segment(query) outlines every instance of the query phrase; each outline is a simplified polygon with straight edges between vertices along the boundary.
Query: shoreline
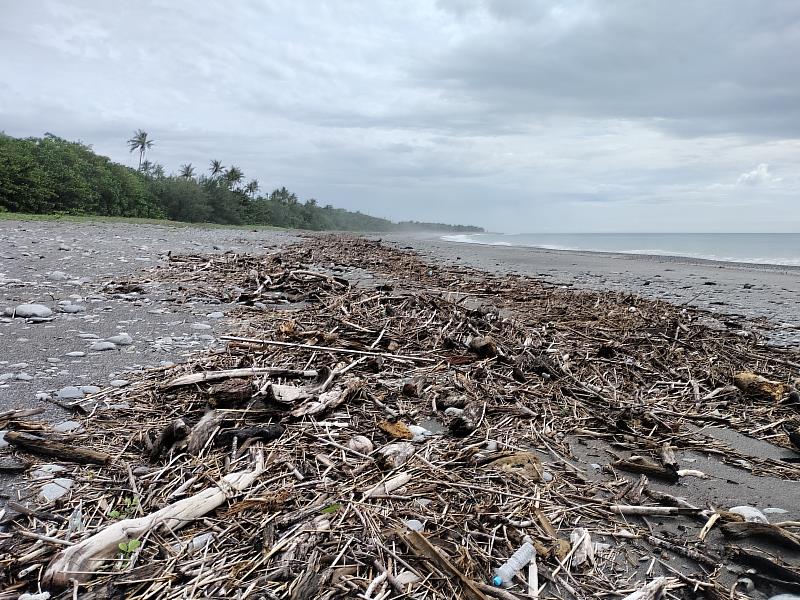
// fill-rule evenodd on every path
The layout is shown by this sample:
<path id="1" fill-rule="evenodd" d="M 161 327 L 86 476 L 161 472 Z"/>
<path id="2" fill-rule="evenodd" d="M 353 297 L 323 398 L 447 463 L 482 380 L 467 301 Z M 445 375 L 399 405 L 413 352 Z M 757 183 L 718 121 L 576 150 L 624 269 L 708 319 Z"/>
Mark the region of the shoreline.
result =
<path id="1" fill-rule="evenodd" d="M 379 237 L 395 246 L 412 248 L 427 258 L 441 264 L 469 266 L 492 273 L 513 273 L 527 276 L 554 285 L 599 291 L 614 291 L 632 293 L 648 298 L 707 311 L 710 315 L 723 321 L 740 319 L 748 332 L 757 325 L 756 335 L 765 336 L 775 345 L 800 349 L 800 267 L 716 261 L 672 256 L 545 249 L 526 246 L 513 246 L 452 242 L 435 236 L 390 234 Z"/>

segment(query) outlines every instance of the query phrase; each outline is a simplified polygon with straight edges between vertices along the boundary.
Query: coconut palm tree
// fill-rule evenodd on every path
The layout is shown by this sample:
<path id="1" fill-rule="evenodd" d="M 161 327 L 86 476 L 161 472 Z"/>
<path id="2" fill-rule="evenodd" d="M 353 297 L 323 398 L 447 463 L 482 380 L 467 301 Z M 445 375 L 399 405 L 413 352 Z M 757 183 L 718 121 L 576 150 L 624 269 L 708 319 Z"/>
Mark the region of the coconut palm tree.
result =
<path id="1" fill-rule="evenodd" d="M 224 177 L 228 184 L 231 188 L 239 184 L 244 178 L 244 174 L 239 168 L 235 166 L 230 166 L 227 170 Z"/>
<path id="2" fill-rule="evenodd" d="M 164 167 L 160 164 L 157 163 L 153 169 L 152 174 L 155 178 L 160 179 L 164 178 L 165 176 L 165 172 Z"/>
<path id="3" fill-rule="evenodd" d="M 139 169 L 143 174 L 147 175 L 151 175 L 154 168 L 154 163 L 148 160 L 145 160 L 140 164 Z"/>
<path id="4" fill-rule="evenodd" d="M 188 179 L 195 177 L 195 170 L 192 164 L 188 162 L 188 164 L 181 165 L 179 172 L 180 177 Z"/>
<path id="5" fill-rule="evenodd" d="M 142 165 L 146 151 L 152 147 L 155 141 L 148 139 L 148 133 L 138 128 L 134 133 L 133 137 L 127 141 L 131 153 L 135 151 L 139 151 L 139 169 L 141 170 Z"/>
<path id="6" fill-rule="evenodd" d="M 213 159 L 210 164 L 209 170 L 211 174 L 211 178 L 212 180 L 224 173 L 225 169 L 220 160 Z"/>
<path id="7" fill-rule="evenodd" d="M 253 179 L 245 186 L 245 191 L 254 199 L 256 192 L 258 192 L 260 188 L 259 184 L 257 180 Z"/>

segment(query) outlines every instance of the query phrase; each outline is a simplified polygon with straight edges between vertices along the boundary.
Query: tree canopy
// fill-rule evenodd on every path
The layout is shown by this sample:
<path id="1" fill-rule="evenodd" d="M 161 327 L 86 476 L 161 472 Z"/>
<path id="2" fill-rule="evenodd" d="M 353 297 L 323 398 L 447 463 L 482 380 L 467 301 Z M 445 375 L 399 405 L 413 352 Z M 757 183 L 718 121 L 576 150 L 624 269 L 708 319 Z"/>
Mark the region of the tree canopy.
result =
<path id="1" fill-rule="evenodd" d="M 382 231 L 409 230 L 483 231 L 476 227 L 410 222 L 396 224 L 391 221 L 326 205 L 322 208 L 315 198 L 304 201 L 284 186 L 258 196 L 260 185 L 256 179 L 246 180 L 244 172 L 235 166 L 224 167 L 222 161 L 215 159 L 209 162 L 208 175 L 198 175 L 192 163 L 182 164 L 178 173 L 167 175 L 162 165 L 144 158 L 153 143 L 146 132 L 138 129 L 128 143 L 131 152 L 139 151 L 139 168 L 135 169 L 113 162 L 109 158 L 96 154 L 89 146 L 47 134 L 40 138 L 19 139 L 0 133 L 0 210 L 39 214 L 55 213 L 160 218 L 190 222 L 210 222 L 226 224 L 248 224 L 317 230 Z"/>

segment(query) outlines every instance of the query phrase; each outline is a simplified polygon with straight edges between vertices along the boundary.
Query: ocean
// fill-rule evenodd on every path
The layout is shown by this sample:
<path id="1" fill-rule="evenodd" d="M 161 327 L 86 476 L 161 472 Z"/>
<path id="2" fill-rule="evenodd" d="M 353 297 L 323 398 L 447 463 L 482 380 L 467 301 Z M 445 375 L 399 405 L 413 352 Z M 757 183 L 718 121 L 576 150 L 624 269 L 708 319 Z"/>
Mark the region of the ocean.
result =
<path id="1" fill-rule="evenodd" d="M 445 235 L 441 239 L 453 242 L 542 248 L 546 249 L 685 257 L 706 260 L 749 263 L 800 266 L 800 233 L 593 233 L 571 234 L 546 233 L 530 234 L 486 234 L 463 234 Z"/>

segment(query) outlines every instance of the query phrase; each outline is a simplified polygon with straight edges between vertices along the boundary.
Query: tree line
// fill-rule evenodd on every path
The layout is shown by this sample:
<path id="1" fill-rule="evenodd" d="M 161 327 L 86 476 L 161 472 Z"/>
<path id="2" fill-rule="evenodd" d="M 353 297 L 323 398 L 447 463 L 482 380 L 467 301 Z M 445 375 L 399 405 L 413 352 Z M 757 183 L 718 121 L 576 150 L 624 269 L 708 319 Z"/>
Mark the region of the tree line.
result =
<path id="1" fill-rule="evenodd" d="M 40 138 L 16 138 L 0 133 L 0 211 L 42 214 L 64 214 L 159 218 L 195 223 L 248 224 L 317 230 L 388 231 L 415 229 L 472 232 L 483 231 L 476 227 L 412 222 L 394 223 L 388 220 L 319 204 L 314 198 L 302 201 L 284 186 L 262 195 L 258 180 L 248 179 L 239 167 L 214 158 L 203 170 L 190 163 L 182 165 L 177 173 L 167 174 L 163 166 L 147 158 L 155 143 L 144 130 L 137 130 L 127 142 L 131 153 L 138 153 L 138 169 L 127 167 L 95 153 L 88 145 L 63 139 L 49 133 Z"/>

